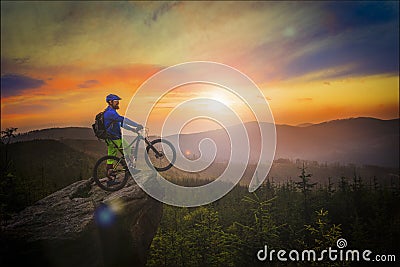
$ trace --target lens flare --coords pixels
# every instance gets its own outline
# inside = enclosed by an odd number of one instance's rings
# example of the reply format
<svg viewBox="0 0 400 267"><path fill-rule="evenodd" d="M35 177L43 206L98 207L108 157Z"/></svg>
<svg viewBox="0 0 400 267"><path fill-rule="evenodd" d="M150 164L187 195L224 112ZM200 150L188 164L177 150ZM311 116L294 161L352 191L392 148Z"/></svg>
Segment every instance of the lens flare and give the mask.
<svg viewBox="0 0 400 267"><path fill-rule="evenodd" d="M115 223L116 219L116 215L112 208L109 205L102 203L96 209L94 213L94 219L97 225L101 227L102 228L108 228L112 226Z"/></svg>

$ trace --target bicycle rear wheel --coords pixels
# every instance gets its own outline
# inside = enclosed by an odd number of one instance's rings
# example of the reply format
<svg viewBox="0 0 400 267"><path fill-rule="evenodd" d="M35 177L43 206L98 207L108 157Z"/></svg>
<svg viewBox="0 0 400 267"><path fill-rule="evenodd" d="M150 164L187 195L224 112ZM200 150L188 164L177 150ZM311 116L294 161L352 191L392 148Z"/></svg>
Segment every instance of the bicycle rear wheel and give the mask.
<svg viewBox="0 0 400 267"><path fill-rule="evenodd" d="M146 162L150 167L153 166L158 172L165 171L171 168L175 162L176 158L176 151L173 145L169 141L162 139L156 139L150 142L150 144L146 148L146 153L145 158Z"/></svg>
<svg viewBox="0 0 400 267"><path fill-rule="evenodd" d="M95 165L93 172L93 176L94 180L98 186L104 190L109 191L117 191L123 188L126 184L129 178L130 174L125 161L123 157L119 158L114 156L105 156L100 158ZM112 179L107 176L107 165L108 161L113 162L112 175L116 179ZM111 180L115 181L110 183Z"/></svg>

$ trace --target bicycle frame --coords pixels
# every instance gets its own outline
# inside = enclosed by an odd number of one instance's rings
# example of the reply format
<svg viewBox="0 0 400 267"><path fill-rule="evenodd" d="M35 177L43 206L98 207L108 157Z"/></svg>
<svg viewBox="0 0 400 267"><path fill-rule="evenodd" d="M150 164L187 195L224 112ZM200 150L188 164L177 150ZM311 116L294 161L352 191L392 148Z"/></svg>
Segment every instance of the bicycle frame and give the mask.
<svg viewBox="0 0 400 267"><path fill-rule="evenodd" d="M134 132L138 134L135 138L127 147L130 148L135 142L135 148L133 152L133 156L137 159L137 158L139 143L140 140L144 140L147 146L151 146L150 147L159 157L160 153L150 144L152 143L148 140L147 136L145 136L138 132ZM124 154L123 152L124 148L120 148L112 139L107 139L104 141L108 142L108 140L112 142L115 148L119 151L122 156L122 158L124 158Z"/></svg>

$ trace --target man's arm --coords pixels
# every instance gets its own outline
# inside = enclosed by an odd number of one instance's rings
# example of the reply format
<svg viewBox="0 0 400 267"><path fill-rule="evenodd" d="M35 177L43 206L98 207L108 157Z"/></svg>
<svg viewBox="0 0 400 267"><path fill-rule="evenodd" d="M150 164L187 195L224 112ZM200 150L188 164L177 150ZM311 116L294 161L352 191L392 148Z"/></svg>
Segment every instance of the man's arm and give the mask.
<svg viewBox="0 0 400 267"><path fill-rule="evenodd" d="M131 126L135 127L139 127L137 126L141 125L125 117L120 116L123 118L123 122L122 127L126 129L129 129L125 127L127 127Z"/></svg>
<svg viewBox="0 0 400 267"><path fill-rule="evenodd" d="M124 124L126 125L122 128L129 130L130 131L136 132L137 130L133 128L128 125Z"/></svg>
<svg viewBox="0 0 400 267"><path fill-rule="evenodd" d="M126 128L130 126L137 127L141 125L131 120L120 115L115 111L111 113L111 119L115 121L120 122L122 127L126 129L131 130L128 128Z"/></svg>
<svg viewBox="0 0 400 267"><path fill-rule="evenodd" d="M128 126L138 127L142 126L140 124L133 121L120 115L114 110L110 114L110 119L117 122L121 123L122 128L129 130L132 129Z"/></svg>

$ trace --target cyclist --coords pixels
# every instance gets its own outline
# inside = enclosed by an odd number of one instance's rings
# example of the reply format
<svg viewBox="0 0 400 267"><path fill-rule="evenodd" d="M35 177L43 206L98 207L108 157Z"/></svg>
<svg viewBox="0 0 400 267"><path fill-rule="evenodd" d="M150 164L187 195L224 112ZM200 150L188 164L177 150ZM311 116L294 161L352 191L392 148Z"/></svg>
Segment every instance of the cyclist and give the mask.
<svg viewBox="0 0 400 267"><path fill-rule="evenodd" d="M114 94L110 94L106 96L106 102L109 104L104 113L104 125L107 130L108 139L106 139L107 147L108 151L108 155L117 156L118 148L122 150L122 143L121 126L125 129L135 131L134 126L136 129L136 131L143 129L143 126L133 121L118 114L117 111L119 108L119 103L120 97ZM113 167L113 160L107 160L107 176L110 180L106 183L109 186L121 183L115 179L115 175L112 169ZM140 172L140 170L136 169L133 171L136 173Z"/></svg>

